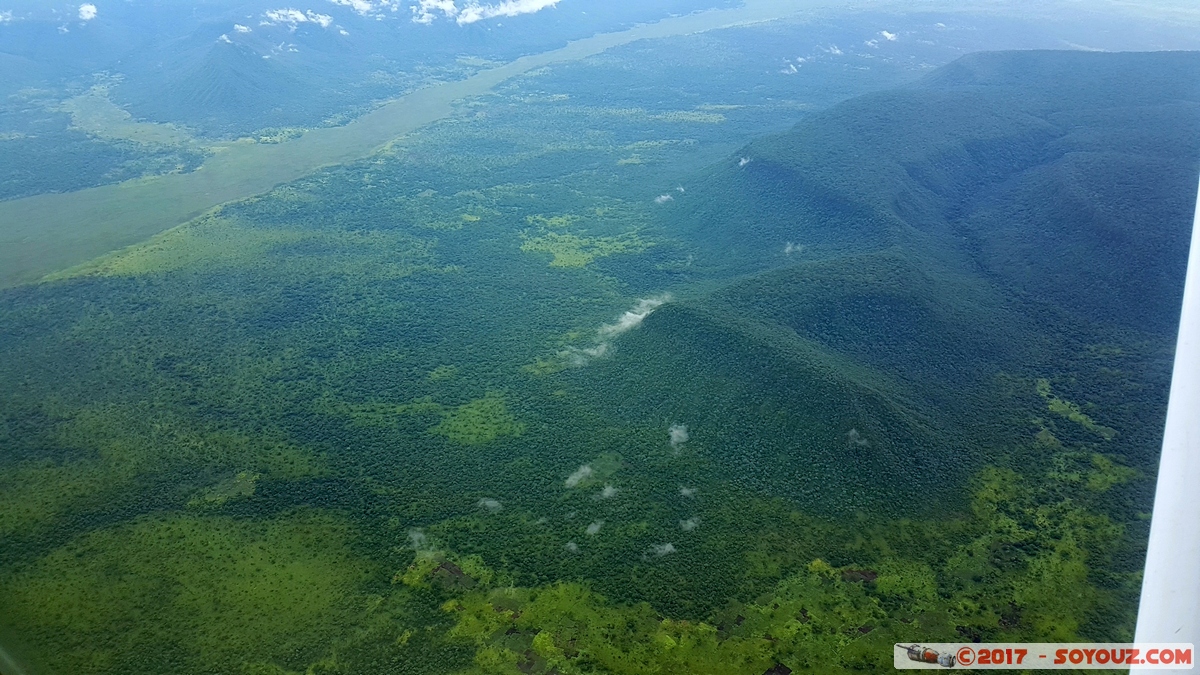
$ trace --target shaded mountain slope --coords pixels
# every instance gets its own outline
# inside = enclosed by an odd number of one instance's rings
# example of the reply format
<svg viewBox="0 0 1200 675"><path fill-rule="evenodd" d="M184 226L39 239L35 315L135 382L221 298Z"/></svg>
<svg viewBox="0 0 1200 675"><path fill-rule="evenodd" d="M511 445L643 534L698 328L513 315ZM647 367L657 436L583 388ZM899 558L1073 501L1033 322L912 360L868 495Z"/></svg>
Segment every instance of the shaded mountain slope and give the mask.
<svg viewBox="0 0 1200 675"><path fill-rule="evenodd" d="M712 430L707 450L721 467L757 486L820 509L925 510L977 468L1030 444L1047 422L1047 401L1066 420L1070 406L1033 384L1044 377L1072 395L1105 402L1108 426L1102 429L1080 412L1057 433L1082 445L1113 454L1151 471L1168 382L1164 362L1174 338L1200 153L1200 54L1123 55L1039 52L968 56L911 87L852 99L777 136L760 139L708 173L682 206L684 218L664 225L686 236L731 276L659 311L622 347L621 365L606 366L601 376L617 384L617 406L696 421Z"/></svg>
<svg viewBox="0 0 1200 675"><path fill-rule="evenodd" d="M1119 54L1026 52L970 55L935 72L913 87L856 98L802 123L788 133L759 140L706 177L702 196L689 205L684 227L700 239L762 266L777 263L787 242L805 246L807 255L820 257L897 245L923 251L967 272L983 271L999 284L1068 309L1131 326L1170 330L1182 289L1172 281L1182 277L1191 204L1200 157L1200 56L1193 53ZM1064 289L1062 269L1081 277ZM1152 263L1159 270L1147 276L1144 269Z"/></svg>
<svg viewBox="0 0 1200 675"><path fill-rule="evenodd" d="M310 118L313 110L328 105L327 85L314 85L303 69L282 59L263 58L252 46L206 40L200 44L181 44L179 53L143 77L151 85L135 89L124 87L130 107L139 115L154 119L180 119L202 128L226 128L249 116L256 115L262 126L296 124Z"/></svg>
<svg viewBox="0 0 1200 675"><path fill-rule="evenodd" d="M877 509L896 504L912 504L919 493L944 487L926 483L923 476L940 475L961 480L969 464L951 457L956 434L906 398L904 389L886 375L825 349L820 344L766 321L758 321L721 308L688 303L670 303L657 311L619 345L619 357L590 366L585 378L602 380L605 386L590 388L625 420L646 425L685 421L693 431L687 452L699 451L723 474L742 486L795 500L809 511L826 512Z"/></svg>
<svg viewBox="0 0 1200 675"><path fill-rule="evenodd" d="M717 290L663 305L617 345L618 356L589 366L586 378L603 381L588 388L610 398L606 403L635 423L687 422L699 449L720 471L749 488L792 499L812 512L868 511L903 516L952 504L967 476L1027 433L1020 419L1029 410L1000 393L996 379L1001 372L1043 372L1061 358L1063 349L984 281L947 272L928 260L896 249L835 257L769 271L729 283Z"/></svg>
<svg viewBox="0 0 1200 675"><path fill-rule="evenodd" d="M964 404L957 394L942 386L944 380L981 385L990 377L996 364L1029 361L1033 356L1030 344L1019 337L1031 330L1020 315L1002 306L1003 298L984 285L962 276L954 276L893 249L880 252L823 260L765 273L715 293L710 302L737 314L748 315L809 340L856 363L865 364L903 382L905 389L929 406L954 407Z"/></svg>
<svg viewBox="0 0 1200 675"><path fill-rule="evenodd" d="M962 219L959 231L965 236L978 264L1001 282L1081 316L1169 336L1175 329L1188 248L1188 216L1196 176L1194 169L1170 158L1114 152L1071 153L1051 164L1032 169L986 193L973 211Z"/></svg>

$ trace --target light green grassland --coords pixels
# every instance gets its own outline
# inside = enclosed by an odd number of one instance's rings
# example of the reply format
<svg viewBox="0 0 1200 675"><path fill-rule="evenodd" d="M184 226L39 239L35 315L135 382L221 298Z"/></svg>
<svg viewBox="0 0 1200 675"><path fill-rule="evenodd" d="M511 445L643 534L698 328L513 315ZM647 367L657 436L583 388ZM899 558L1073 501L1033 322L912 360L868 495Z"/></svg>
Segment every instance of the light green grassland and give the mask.
<svg viewBox="0 0 1200 675"><path fill-rule="evenodd" d="M1090 417L1083 413L1079 405L1059 398L1052 393L1050 382L1046 379L1039 379L1036 384L1037 392L1046 400L1048 409L1052 412L1107 440L1111 440L1118 434L1115 430L1097 423Z"/></svg>
<svg viewBox="0 0 1200 675"><path fill-rule="evenodd" d="M296 479L321 475L327 471L323 459L309 451L283 442L228 431L204 429L179 416L150 410L143 406L106 405L80 410L57 425L56 442L83 452L85 458L68 462L30 461L16 464L0 475L0 535L10 535L50 525L72 512L90 512L112 505L137 499L139 483L183 465L234 471L251 471L282 479Z"/></svg>
<svg viewBox="0 0 1200 675"><path fill-rule="evenodd" d="M438 421L428 428L429 433L444 437L456 443L464 445L481 445L505 436L520 436L526 427L508 411L503 395L497 392L490 392L483 397L472 400L459 406L445 406L428 399L401 404L349 404L328 400L319 402L317 409L324 414L349 416L352 424L363 427L394 427L405 417L416 416ZM449 378L441 377L434 380L439 381Z"/></svg>
<svg viewBox="0 0 1200 675"><path fill-rule="evenodd" d="M208 672L238 672L248 662L315 660L344 629L343 622L361 614L366 602L358 588L372 572L371 566L347 552L354 533L346 522L334 515L302 511L267 521L188 515L147 518L84 535L41 560L37 566L0 583L0 600L9 615L32 638L52 639L60 647L45 660L57 672L101 672L121 669L146 641L181 648L176 667L193 672L198 665Z"/></svg>
<svg viewBox="0 0 1200 675"><path fill-rule="evenodd" d="M469 402L446 411L441 422L429 431L443 436L457 443L468 445L483 444L503 436L519 436L524 430L524 425L517 421L507 410L503 396L497 393L490 393L486 396Z"/></svg>
<svg viewBox="0 0 1200 675"><path fill-rule="evenodd" d="M72 126L90 134L114 140L126 140L153 146L186 146L196 144L195 140L189 133L172 125L137 121L126 111L115 104L109 98L107 85L95 85L85 93L62 102L60 108L71 115Z"/></svg>
<svg viewBox="0 0 1200 675"><path fill-rule="evenodd" d="M327 258L319 263L323 273L362 274L378 279L393 279L405 277L419 271L432 271L432 241L419 240L395 231L331 232L302 229L249 227L218 215L210 214L155 236L147 241L48 276L47 282L79 276L133 276L185 270L189 271L246 268L266 263L268 255L286 245L305 244L318 246L337 261L332 266ZM316 271L316 267L302 255L291 255L281 260L277 255L274 263Z"/></svg>
<svg viewBox="0 0 1200 675"><path fill-rule="evenodd" d="M651 245L642 239L635 233L610 237L591 237L568 233L546 231L538 236L525 235L521 250L533 253L548 253L553 256L549 263L550 267L569 268L585 267L598 258L624 253L634 253L643 251Z"/></svg>

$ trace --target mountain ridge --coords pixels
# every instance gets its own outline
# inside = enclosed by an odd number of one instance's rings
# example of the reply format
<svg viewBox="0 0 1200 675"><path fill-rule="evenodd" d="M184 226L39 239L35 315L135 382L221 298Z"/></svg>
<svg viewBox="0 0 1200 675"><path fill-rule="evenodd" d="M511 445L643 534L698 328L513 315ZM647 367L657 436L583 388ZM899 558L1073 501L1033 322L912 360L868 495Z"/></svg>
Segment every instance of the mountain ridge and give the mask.
<svg viewBox="0 0 1200 675"><path fill-rule="evenodd" d="M1106 379L1102 363L1083 363L1077 355L1111 342L1130 354L1149 343L1170 350L1181 293L1196 176L1200 171L1200 87L1172 80L1184 68L1200 73L1200 53L1112 55L1042 52L971 55L909 86L854 98L800 123L787 133L761 138L699 177L695 196L661 227L693 241L712 266L730 272L726 282L685 300L691 327L678 310L659 309L624 353L629 360L622 396L636 398L639 386L665 393L666 374L640 376L663 351L721 354L711 365L717 372L749 370L740 387L757 381L761 395L819 427L839 409L870 411L860 421L838 420L845 430L921 429L885 442L874 432L885 470L873 472L852 461L842 469L872 476L873 499L927 509L940 481L950 484L1029 442L1038 425L1035 380L1072 381ZM1144 373L1135 368L1120 375L1139 389L1137 405L1160 412L1165 406L1166 384L1161 372ZM1116 434L1102 448L1152 471L1152 432L1135 442ZM808 456L810 441L777 439L763 429L757 443L778 443L777 468ZM1059 76L1084 69L1075 98L1047 96ZM936 479L917 490L905 485L904 454ZM841 403L813 407L794 395L831 376L836 383L813 398ZM823 505L836 511L861 507L865 497L852 491ZM724 385L698 378L690 395L698 399ZM1114 81L1134 82L1112 97L1094 90ZM725 332L717 347L704 346L711 329ZM1163 61L1153 77L1124 79ZM831 470L822 482L833 491L840 478ZM865 380L887 384L873 389L854 388ZM1037 71L1024 89L1018 73Z"/></svg>

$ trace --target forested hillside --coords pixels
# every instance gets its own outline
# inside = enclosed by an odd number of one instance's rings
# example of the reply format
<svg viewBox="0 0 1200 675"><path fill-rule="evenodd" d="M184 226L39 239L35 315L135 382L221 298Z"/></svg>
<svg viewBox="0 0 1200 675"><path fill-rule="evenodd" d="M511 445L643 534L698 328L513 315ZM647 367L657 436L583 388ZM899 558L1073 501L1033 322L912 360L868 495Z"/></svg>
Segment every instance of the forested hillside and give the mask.
<svg viewBox="0 0 1200 675"><path fill-rule="evenodd" d="M796 107L751 108L752 93L704 90L705 102L666 105L658 88L619 90L627 63L614 57L514 81L468 110L359 162L329 168L256 197L227 204L150 240L0 294L0 625L46 673L744 674L890 672L895 641L1126 641L1132 635L1200 155L1200 53L1005 52L968 55L910 85L834 104L724 156L728 121L794 114ZM244 91L199 87L195 96L240 96Z"/></svg>

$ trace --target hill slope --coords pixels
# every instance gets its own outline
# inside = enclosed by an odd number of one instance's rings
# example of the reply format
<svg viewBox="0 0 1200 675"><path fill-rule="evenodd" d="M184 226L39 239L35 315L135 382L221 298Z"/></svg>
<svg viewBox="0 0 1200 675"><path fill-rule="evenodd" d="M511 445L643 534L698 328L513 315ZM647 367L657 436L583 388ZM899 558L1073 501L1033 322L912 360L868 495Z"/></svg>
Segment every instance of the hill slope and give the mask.
<svg viewBox="0 0 1200 675"><path fill-rule="evenodd" d="M1200 153L1200 54L1115 54L1025 52L972 55L939 70L912 87L852 99L779 135L758 140L701 178L680 219L663 225L697 243L700 253L731 277L648 318L608 379L623 383L617 398L666 415L704 415L700 410L754 411L720 423L719 464L766 490L834 511L876 507L922 510L974 468L1015 452L1046 424L1042 416L1055 395L1035 396L1033 382L1044 379L1089 402L1103 403L1113 434L1103 440L1079 429L1058 432L1153 471L1182 283ZM735 447L752 449L750 459L721 454ZM775 424L773 410L794 426ZM1119 364L1096 354L1122 355Z"/></svg>
<svg viewBox="0 0 1200 675"><path fill-rule="evenodd" d="M808 120L786 134L759 140L705 178L704 197L692 204L684 227L704 241L740 252L744 258L778 261L787 241L806 246L807 255L821 257L897 244L921 250L965 271L985 273L998 284L1090 317L1171 332L1179 299L1200 146L1200 57L1193 53L1109 54L1022 52L974 54L940 69L912 87L856 98ZM1074 283L1063 283L1064 269L1074 276Z"/></svg>

